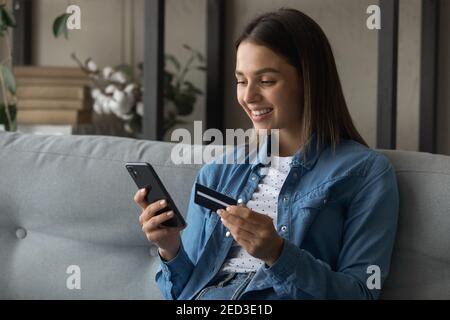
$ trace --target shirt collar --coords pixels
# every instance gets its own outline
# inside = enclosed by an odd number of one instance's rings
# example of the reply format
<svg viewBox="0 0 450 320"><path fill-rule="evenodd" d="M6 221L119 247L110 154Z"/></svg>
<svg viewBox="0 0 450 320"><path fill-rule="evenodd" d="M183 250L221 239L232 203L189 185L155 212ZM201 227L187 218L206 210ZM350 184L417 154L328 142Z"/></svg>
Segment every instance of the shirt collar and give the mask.
<svg viewBox="0 0 450 320"><path fill-rule="evenodd" d="M291 163L291 167L297 167L302 166L309 170L313 168L317 161L323 148L322 146L318 151L317 144L317 137L316 133L313 133L306 143L304 147L300 148L293 156ZM262 166L265 166L269 164L268 149L270 143L270 139L265 139L258 151L257 157L255 156L255 161L251 165L251 169L253 170ZM304 156L306 150L306 158Z"/></svg>

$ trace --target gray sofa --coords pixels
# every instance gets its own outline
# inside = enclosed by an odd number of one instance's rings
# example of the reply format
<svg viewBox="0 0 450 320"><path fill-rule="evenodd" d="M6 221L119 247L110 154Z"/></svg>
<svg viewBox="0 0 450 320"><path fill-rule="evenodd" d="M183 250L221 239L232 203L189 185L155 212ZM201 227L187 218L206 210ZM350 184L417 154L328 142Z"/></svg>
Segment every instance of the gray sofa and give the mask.
<svg viewBox="0 0 450 320"><path fill-rule="evenodd" d="M0 132L0 299L160 299L161 295L154 282L154 276L158 266L157 248L149 243L141 231L138 219L140 210L132 199L136 189L123 166L126 161L147 161L154 165L181 210L185 213L192 184L200 165L174 165L169 159L173 144L103 136L43 136ZM383 299L450 299L450 157L422 153L395 151L382 151L389 157L397 171L401 198L401 208L398 233L390 275L383 290ZM81 288L73 288L77 282Z"/></svg>

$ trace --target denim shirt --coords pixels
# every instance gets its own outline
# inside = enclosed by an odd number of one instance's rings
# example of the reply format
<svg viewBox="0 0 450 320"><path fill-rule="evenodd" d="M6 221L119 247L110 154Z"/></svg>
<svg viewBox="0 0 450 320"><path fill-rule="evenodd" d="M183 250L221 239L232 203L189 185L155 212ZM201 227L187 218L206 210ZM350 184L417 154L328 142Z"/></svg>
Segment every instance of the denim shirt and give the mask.
<svg viewBox="0 0 450 320"><path fill-rule="evenodd" d="M241 299L379 299L382 284L388 275L398 220L399 198L394 169L385 156L352 140L342 140L334 149L328 146L316 150L316 138L314 134L306 145L293 156L290 171L280 191L278 202L277 232L284 240L282 251L277 261L270 267L264 264L257 272L245 290ZM191 195L187 216L187 227L181 235L182 243L176 257L168 262L161 261L156 277L157 284L166 299L192 299L217 274L225 260L233 242L233 238L224 236L227 231L217 214L194 203L194 188ZM265 166L259 160L252 164L206 164L198 173L195 181L236 199L250 200L263 176L260 169ZM308 150L304 158L303 150Z"/></svg>

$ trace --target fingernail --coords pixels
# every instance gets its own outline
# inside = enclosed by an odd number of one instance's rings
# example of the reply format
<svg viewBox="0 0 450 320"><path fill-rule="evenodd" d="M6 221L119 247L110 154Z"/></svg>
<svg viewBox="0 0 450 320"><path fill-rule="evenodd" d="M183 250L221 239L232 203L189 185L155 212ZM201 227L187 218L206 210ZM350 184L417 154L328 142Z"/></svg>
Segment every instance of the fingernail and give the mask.
<svg viewBox="0 0 450 320"><path fill-rule="evenodd" d="M164 206L166 203L166 201L164 200L162 200L158 203L162 206Z"/></svg>
<svg viewBox="0 0 450 320"><path fill-rule="evenodd" d="M220 216L222 211L223 210L219 209L215 212Z"/></svg>
<svg viewBox="0 0 450 320"><path fill-rule="evenodd" d="M222 218L221 217L221 222L224 223L224 219Z"/></svg>
<svg viewBox="0 0 450 320"><path fill-rule="evenodd" d="M144 188L140 189L141 194L142 193L145 193L147 191L145 190L147 189Z"/></svg>
<svg viewBox="0 0 450 320"><path fill-rule="evenodd" d="M232 208L228 207L227 206L226 211L230 211L231 209Z"/></svg>
<svg viewBox="0 0 450 320"><path fill-rule="evenodd" d="M173 211L169 211L167 214L168 217L170 217L174 215Z"/></svg>

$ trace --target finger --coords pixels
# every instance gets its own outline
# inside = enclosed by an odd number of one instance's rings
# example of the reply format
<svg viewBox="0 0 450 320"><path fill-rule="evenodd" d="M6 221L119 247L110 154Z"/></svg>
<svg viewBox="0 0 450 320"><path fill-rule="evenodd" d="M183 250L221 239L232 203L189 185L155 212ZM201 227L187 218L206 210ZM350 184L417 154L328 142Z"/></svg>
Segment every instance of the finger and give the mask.
<svg viewBox="0 0 450 320"><path fill-rule="evenodd" d="M237 242L244 247L247 247L252 245L252 241L254 237L254 235L249 232L248 231L243 229L238 226L233 225L229 224L225 221L224 224L230 232L236 242Z"/></svg>
<svg viewBox="0 0 450 320"><path fill-rule="evenodd" d="M142 224L144 223L150 219L158 213L158 211L166 207L167 206L167 202L165 199L161 199L163 200L156 201L146 207L139 218L140 223Z"/></svg>
<svg viewBox="0 0 450 320"><path fill-rule="evenodd" d="M149 204L146 199L147 194L148 192L146 188L142 188L137 191L134 197L134 201L143 209L145 209Z"/></svg>
<svg viewBox="0 0 450 320"><path fill-rule="evenodd" d="M158 229L160 229L160 227L165 227L160 225L174 217L174 215L173 211L169 211L153 217L145 223L144 222L143 230L145 226L145 231L149 232Z"/></svg>
<svg viewBox="0 0 450 320"><path fill-rule="evenodd" d="M254 235L256 235L255 230L258 230L259 227L252 223L249 223L248 220L241 217L235 214L229 213L227 214L222 211L218 214L220 215L223 222L226 221L227 223L228 224L241 227L243 229Z"/></svg>
<svg viewBox="0 0 450 320"><path fill-rule="evenodd" d="M233 215L237 217L239 217L244 220L248 223L250 223L254 225L258 225L258 221L255 220L255 216L251 209L245 207L239 206L228 206L225 211L222 211L223 218L227 219L229 217Z"/></svg>

